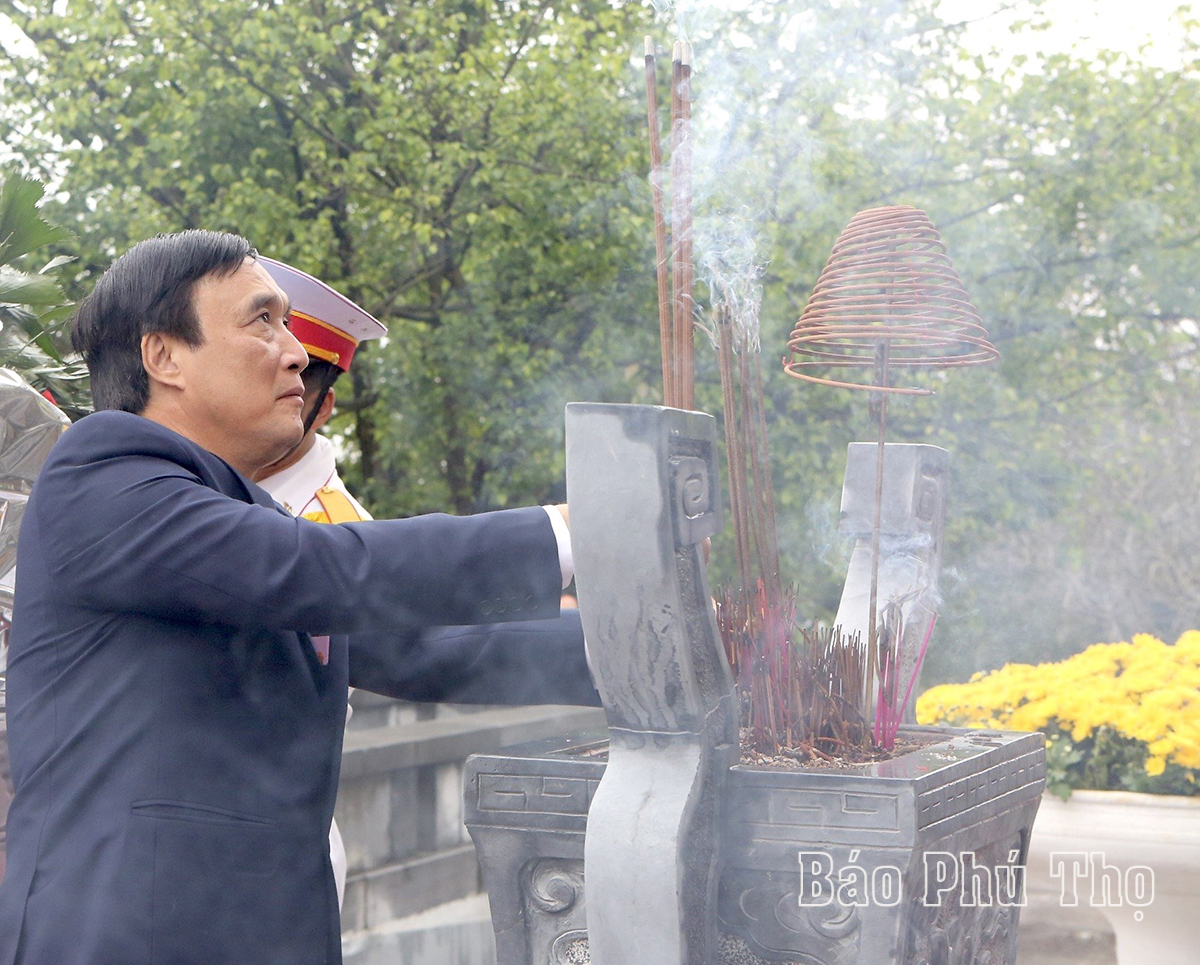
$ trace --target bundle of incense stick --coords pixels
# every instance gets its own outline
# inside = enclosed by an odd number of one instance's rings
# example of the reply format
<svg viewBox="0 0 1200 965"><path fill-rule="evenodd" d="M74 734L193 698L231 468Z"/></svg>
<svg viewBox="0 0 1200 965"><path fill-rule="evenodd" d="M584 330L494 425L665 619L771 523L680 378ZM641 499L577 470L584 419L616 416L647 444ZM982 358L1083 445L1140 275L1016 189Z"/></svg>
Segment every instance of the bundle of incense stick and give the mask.
<svg viewBox="0 0 1200 965"><path fill-rule="evenodd" d="M891 603L885 609L880 631L880 674L873 734L876 745L890 751L894 746L928 647L937 618L937 612L933 613L924 635L923 640L903 695L899 692L900 650L904 632L900 605Z"/></svg>
<svg viewBox="0 0 1200 965"><path fill-rule="evenodd" d="M861 711L865 685L865 644L857 632L847 637L838 627L794 628L795 590L785 592L782 610L769 611L761 585L755 596L723 588L717 599L717 621L737 681L744 746L761 755L806 760L853 757L871 753L876 746L868 716Z"/></svg>
<svg viewBox="0 0 1200 965"><path fill-rule="evenodd" d="M746 325L737 323L733 301L724 299L720 284L714 284L714 318L717 335L718 367L721 381L731 517L733 521L736 557L742 589L751 593L759 582L766 588L768 604L775 606L781 598L779 555L761 373L761 352Z"/></svg>
<svg viewBox="0 0 1200 965"><path fill-rule="evenodd" d="M687 409L694 408L692 216L691 178L691 46L679 40L673 47L670 108L672 215L672 234L668 268L667 238L662 159L658 118L656 58L653 40L647 36L645 43L648 130L650 144L652 196L654 216L660 337L665 405Z"/></svg>
<svg viewBox="0 0 1200 965"><path fill-rule="evenodd" d="M791 634L795 613L795 592L789 591L779 605L769 605L761 581L755 593L744 592L727 586L719 589L717 601L717 623L739 691L742 723L748 732L747 744L761 754L778 754L784 747L793 746L795 707L789 699L789 685L794 678Z"/></svg>
<svg viewBox="0 0 1200 965"><path fill-rule="evenodd" d="M814 627L810 630L801 628L795 656L796 671L792 694L794 724L793 745L810 751L816 756L840 756L856 751L869 751L872 745L870 726L861 711L862 696L866 688L863 644L858 633L846 637L839 627Z"/></svg>
<svg viewBox="0 0 1200 965"><path fill-rule="evenodd" d="M747 322L756 313L716 280L711 285L721 382L730 503L739 585L722 589L718 623L743 700L749 745L761 754L776 755L797 746L799 710L793 696L797 669L793 659L795 590L781 585L774 505L766 432L759 348Z"/></svg>

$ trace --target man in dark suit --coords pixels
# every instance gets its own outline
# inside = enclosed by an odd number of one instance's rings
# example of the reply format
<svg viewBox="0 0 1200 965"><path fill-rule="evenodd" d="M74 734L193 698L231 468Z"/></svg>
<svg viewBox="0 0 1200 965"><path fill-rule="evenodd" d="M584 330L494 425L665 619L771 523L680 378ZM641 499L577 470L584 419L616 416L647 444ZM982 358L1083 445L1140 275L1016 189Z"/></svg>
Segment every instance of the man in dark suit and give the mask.
<svg viewBox="0 0 1200 965"><path fill-rule="evenodd" d="M563 512L536 507L459 519L443 516L325 526L291 518L249 479L300 439L305 351L287 329L287 300L242 238L209 232L187 232L141 243L113 264L77 313L73 339L88 361L97 411L70 428L51 454L25 511L8 674L8 723L15 793L8 824L9 864L0 892L0 965L334 964L341 960L337 905L326 842L336 791L347 683L410 699L596 703L577 623L532 621L557 616L560 591L570 573ZM475 626L485 620L524 620L522 624Z"/></svg>

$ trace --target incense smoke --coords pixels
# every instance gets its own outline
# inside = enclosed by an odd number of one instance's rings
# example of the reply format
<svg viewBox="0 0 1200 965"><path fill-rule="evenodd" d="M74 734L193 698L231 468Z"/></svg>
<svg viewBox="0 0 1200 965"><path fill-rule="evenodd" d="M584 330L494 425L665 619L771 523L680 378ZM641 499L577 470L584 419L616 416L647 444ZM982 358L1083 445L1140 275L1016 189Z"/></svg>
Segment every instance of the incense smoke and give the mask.
<svg viewBox="0 0 1200 965"><path fill-rule="evenodd" d="M707 284L711 308L714 314L721 310L727 312L737 334L738 343L755 351L759 349L761 307L763 292L761 280L766 265L760 261L752 220L746 209L723 217L718 213L699 218L695 227L695 248L702 277ZM706 330L715 349L717 342L714 330L704 325L701 317L696 323Z"/></svg>

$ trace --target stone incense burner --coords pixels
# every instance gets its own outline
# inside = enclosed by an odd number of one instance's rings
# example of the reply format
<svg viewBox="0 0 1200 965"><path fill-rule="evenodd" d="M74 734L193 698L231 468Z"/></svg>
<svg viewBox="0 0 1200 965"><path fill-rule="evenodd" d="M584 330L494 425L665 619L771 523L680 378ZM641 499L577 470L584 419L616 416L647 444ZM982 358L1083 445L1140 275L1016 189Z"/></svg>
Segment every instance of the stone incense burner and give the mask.
<svg viewBox="0 0 1200 965"><path fill-rule="evenodd" d="M699 543L720 529L716 425L709 415L659 407L581 404L568 406L567 477L581 614L608 723L608 734L586 734L474 757L467 763L465 817L480 859L491 905L499 965L716 965L722 963L1013 965L1027 844L1045 779L1042 735L906 727L901 734L925 742L919 749L883 762L836 769L773 769L740 765L734 688L713 616ZM924 453L889 455L884 486L913 511L893 513L935 533L923 555L902 542L901 575L935 566L941 511L931 505ZM855 590L853 559L843 606Z"/></svg>

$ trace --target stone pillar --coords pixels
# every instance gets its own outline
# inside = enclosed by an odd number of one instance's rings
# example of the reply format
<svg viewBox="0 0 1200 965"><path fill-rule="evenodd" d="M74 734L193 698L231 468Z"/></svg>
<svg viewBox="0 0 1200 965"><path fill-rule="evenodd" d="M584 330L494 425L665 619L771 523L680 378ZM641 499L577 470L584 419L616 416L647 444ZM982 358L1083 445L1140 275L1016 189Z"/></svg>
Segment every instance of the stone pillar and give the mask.
<svg viewBox="0 0 1200 965"><path fill-rule="evenodd" d="M938 584L945 513L945 494L949 452L931 445L888 443L884 454L879 570L877 592L877 621L893 627L897 611L902 619L902 634L899 682L901 699L916 664L921 645L939 603ZM855 541L835 622L848 635L858 631L867 641L871 574L871 544L875 507L877 445L873 443L850 443L842 498L840 531ZM915 695L921 690L917 682L904 722L914 723Z"/></svg>
<svg viewBox="0 0 1200 965"><path fill-rule="evenodd" d="M580 609L597 686L603 699L610 733L609 761L588 813L585 852L588 939L591 965L698 965L715 962L719 827L726 773L739 754L734 685L717 630L700 543L721 530L716 422L708 415L658 407L580 403L567 406L567 487Z"/></svg>

